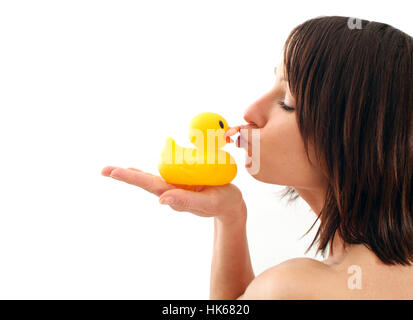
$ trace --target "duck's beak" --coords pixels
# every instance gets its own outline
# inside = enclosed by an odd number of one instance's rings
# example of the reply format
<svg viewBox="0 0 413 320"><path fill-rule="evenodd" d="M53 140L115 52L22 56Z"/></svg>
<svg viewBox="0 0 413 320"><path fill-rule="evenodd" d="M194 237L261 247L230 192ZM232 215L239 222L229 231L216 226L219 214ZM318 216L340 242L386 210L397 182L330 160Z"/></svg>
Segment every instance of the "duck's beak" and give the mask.
<svg viewBox="0 0 413 320"><path fill-rule="evenodd" d="M234 141L234 140L230 138L230 137L239 132L241 128L240 126L235 126L237 127L231 127L224 133L224 137L225 137L227 143L235 142Z"/></svg>

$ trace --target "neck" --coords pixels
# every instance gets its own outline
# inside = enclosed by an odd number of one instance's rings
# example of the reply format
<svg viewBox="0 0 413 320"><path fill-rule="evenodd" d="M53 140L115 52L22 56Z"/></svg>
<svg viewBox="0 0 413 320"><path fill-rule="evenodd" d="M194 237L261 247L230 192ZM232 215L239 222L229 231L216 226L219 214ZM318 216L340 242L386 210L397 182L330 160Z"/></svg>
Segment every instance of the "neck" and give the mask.
<svg viewBox="0 0 413 320"><path fill-rule="evenodd" d="M325 197L325 189L307 189L295 188L300 197L304 199L315 213L316 213L318 217L324 205ZM348 251L349 246L345 246L343 241L341 237L336 233L334 237L333 243L330 242L330 249L328 258L324 262L328 264L336 264L340 262L344 257ZM320 216L320 220L324 219Z"/></svg>
<svg viewBox="0 0 413 320"><path fill-rule="evenodd" d="M329 254L328 258L324 260L325 263L330 264L338 264L343 261L345 257L348 253L350 248L353 246L351 245L346 245L340 236L336 233L334 237L333 243L330 246Z"/></svg>
<svg viewBox="0 0 413 320"><path fill-rule="evenodd" d="M325 191L322 189L308 189L298 188L294 187L294 188L300 196L311 208L317 215L317 217L320 213L324 205L325 197Z"/></svg>

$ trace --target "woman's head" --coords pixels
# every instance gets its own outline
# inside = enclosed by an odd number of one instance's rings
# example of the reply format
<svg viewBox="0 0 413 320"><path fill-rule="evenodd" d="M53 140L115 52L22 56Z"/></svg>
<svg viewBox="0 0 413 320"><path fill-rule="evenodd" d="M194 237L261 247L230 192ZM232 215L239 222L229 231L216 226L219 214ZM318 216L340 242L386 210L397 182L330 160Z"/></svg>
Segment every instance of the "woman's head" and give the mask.
<svg viewBox="0 0 413 320"><path fill-rule="evenodd" d="M260 154L253 154L250 149L250 153L253 162L259 162L259 169L252 175L257 179L264 182L282 185L286 185L303 188L316 188L323 184L325 177L320 170L314 167L308 160L306 155L302 137L300 133L296 117L296 105L295 100L288 87L288 83L284 75L284 66L282 60L275 70L275 83L272 89L248 108L245 113L244 119L250 124L242 128L258 128L260 141ZM250 135L248 140L253 142Z"/></svg>
<svg viewBox="0 0 413 320"><path fill-rule="evenodd" d="M348 244L366 244L385 264L397 263L406 264L413 259L413 190L412 186L413 158L413 38L386 24L361 20L355 28L347 17L320 17L305 22L294 29L286 41L283 60L278 67L275 86L272 90L248 109L244 117L252 126L260 128L260 171L253 177L266 182L289 186L288 193L293 194L295 189L321 189L325 191L324 203L319 213L320 227L312 244L318 241L318 248L324 253L336 233ZM285 111L285 105L293 107L293 111Z"/></svg>

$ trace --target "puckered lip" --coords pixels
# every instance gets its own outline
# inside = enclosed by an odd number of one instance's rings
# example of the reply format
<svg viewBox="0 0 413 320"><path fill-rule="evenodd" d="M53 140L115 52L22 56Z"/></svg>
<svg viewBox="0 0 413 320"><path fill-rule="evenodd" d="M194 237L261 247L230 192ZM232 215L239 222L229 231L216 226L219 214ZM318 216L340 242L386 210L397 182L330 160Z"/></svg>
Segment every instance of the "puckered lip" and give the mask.
<svg viewBox="0 0 413 320"><path fill-rule="evenodd" d="M224 135L230 139L230 141L233 141L230 137L238 133L239 133L239 135L236 139L235 141L235 145L240 148L242 148L246 150L249 156L251 156L251 143L248 138L249 133L250 132L246 130L255 129L257 129L257 126L252 124L247 124L243 125L240 125L235 127L231 127L226 131Z"/></svg>
<svg viewBox="0 0 413 320"><path fill-rule="evenodd" d="M236 145L237 147L245 149L248 153L249 156L251 156L251 145L249 141L242 135L240 134L237 139L236 141Z"/></svg>
<svg viewBox="0 0 413 320"><path fill-rule="evenodd" d="M234 127L229 127L227 131L224 134L225 137L228 136L230 137L236 134L236 133L240 133L240 130L249 129L257 129L259 128L255 125L251 124L247 124L243 125L239 125Z"/></svg>
<svg viewBox="0 0 413 320"><path fill-rule="evenodd" d="M229 127L225 133L224 132L224 137L230 137L234 135L240 131L241 127L242 126L238 126L234 127Z"/></svg>
<svg viewBox="0 0 413 320"><path fill-rule="evenodd" d="M240 129L258 129L257 125L251 123L249 124L242 125L241 124Z"/></svg>

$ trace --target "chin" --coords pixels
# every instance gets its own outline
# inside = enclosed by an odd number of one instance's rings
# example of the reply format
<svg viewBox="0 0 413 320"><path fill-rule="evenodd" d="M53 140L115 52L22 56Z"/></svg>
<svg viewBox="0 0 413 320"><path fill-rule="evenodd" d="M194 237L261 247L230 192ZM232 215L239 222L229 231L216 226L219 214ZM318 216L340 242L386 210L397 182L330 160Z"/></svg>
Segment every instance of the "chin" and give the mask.
<svg viewBox="0 0 413 320"><path fill-rule="evenodd" d="M273 184L276 184L271 180L273 179L268 179L269 177L264 174L263 174L262 170L258 170L258 172L252 168L254 167L247 167L246 165L247 172L255 179L261 182Z"/></svg>
<svg viewBox="0 0 413 320"><path fill-rule="evenodd" d="M248 166L246 165L247 172L255 179L261 182L271 184L284 186L288 186L289 185L285 180L275 177L274 176L274 170L270 168L269 170L266 170L261 167L257 169L256 167L252 166Z"/></svg>

